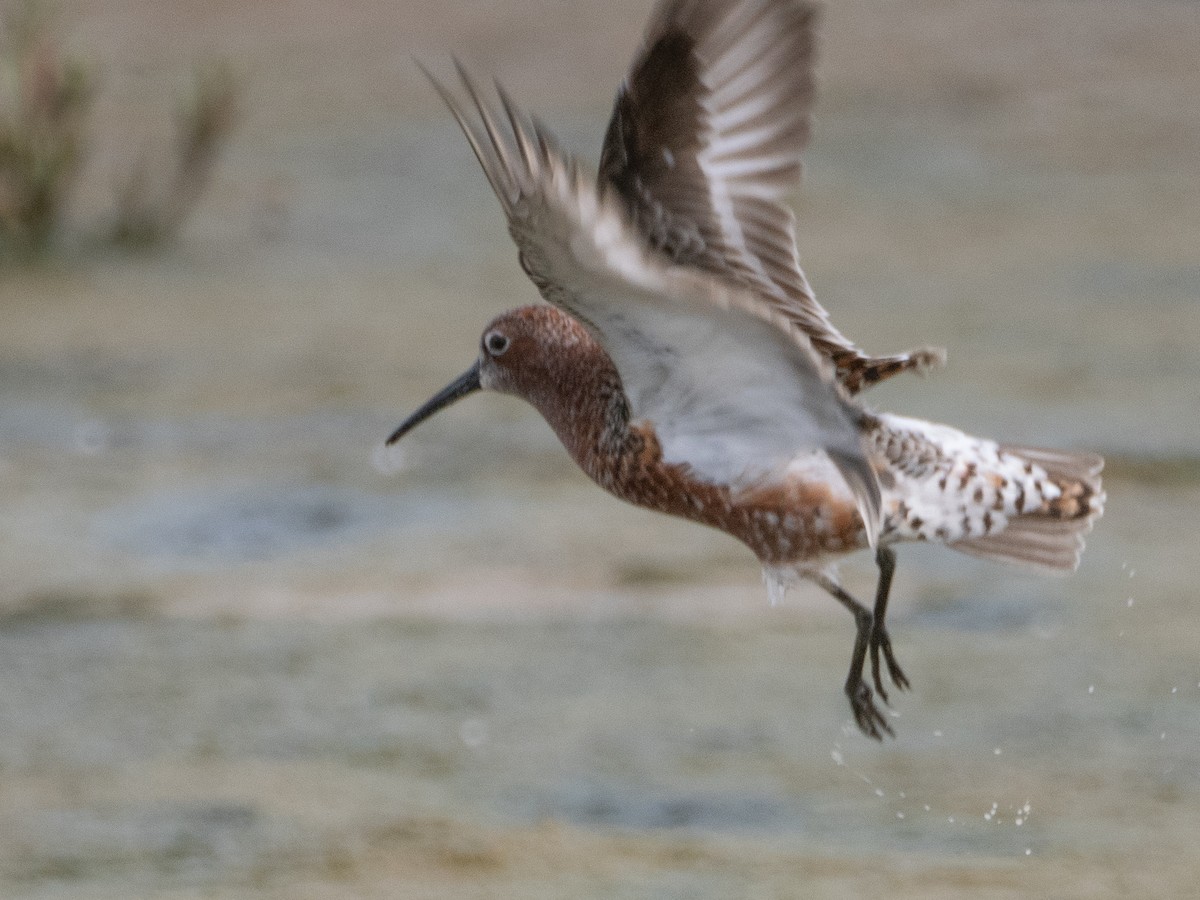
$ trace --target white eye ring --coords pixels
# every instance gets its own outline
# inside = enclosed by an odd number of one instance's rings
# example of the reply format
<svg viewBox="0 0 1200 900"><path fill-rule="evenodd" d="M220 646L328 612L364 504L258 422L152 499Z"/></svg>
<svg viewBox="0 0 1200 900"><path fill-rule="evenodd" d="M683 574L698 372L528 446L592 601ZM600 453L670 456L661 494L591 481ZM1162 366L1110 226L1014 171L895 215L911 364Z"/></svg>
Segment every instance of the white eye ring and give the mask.
<svg viewBox="0 0 1200 900"><path fill-rule="evenodd" d="M494 330L487 333L484 337L483 343L486 350L491 356L496 357L500 356L508 350L511 342L507 335Z"/></svg>

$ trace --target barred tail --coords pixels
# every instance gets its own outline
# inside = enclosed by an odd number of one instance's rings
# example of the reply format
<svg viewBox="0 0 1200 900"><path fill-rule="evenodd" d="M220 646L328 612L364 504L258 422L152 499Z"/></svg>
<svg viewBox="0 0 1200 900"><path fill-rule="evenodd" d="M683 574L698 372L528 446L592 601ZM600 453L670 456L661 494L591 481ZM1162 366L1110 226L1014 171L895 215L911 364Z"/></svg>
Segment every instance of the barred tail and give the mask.
<svg viewBox="0 0 1200 900"><path fill-rule="evenodd" d="M986 536L961 540L951 544L954 548L976 556L1002 561L1020 563L1063 573L1075 570L1078 566L1086 535L1103 512L1105 497L1100 476L1104 461L1099 455L1014 446L1000 446L1001 453L1023 459L1028 470L1032 467L1042 468L1051 483L1060 489L1059 496L1043 501L1037 508L1027 509L1009 520L1003 530Z"/></svg>

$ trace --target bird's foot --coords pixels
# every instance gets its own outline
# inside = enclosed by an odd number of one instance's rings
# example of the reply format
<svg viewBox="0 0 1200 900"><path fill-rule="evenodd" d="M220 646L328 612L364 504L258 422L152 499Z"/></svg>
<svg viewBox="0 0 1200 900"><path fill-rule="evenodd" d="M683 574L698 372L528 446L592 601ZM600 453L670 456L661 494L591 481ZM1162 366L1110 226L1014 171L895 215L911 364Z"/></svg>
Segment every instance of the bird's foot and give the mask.
<svg viewBox="0 0 1200 900"><path fill-rule="evenodd" d="M863 733L881 742L884 734L894 738L894 732L874 702L872 689L860 678L846 682L845 690L857 725Z"/></svg>
<svg viewBox="0 0 1200 900"><path fill-rule="evenodd" d="M876 621L872 623L869 640L869 651L873 680L876 691L885 703L889 702L888 694L883 686L880 669L880 656L881 652L890 679L897 688L904 690L910 689L910 682L895 658L887 630L881 622Z"/></svg>

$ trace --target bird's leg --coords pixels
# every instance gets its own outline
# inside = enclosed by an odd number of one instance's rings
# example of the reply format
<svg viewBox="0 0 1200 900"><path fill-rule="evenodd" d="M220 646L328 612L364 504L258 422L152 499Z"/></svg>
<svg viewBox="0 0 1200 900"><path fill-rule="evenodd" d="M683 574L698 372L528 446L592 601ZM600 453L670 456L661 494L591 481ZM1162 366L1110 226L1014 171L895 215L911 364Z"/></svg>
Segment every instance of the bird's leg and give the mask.
<svg viewBox="0 0 1200 900"><path fill-rule="evenodd" d="M869 641L870 658L873 679L876 691L884 701L888 703L888 696L883 686L880 672L879 659L881 650L891 680L900 689L908 689L910 684L905 674L898 664L894 656L885 623L887 605L896 561L895 552L888 547L880 545L877 550L876 559L879 570L879 576Z"/></svg>
<svg viewBox="0 0 1200 900"><path fill-rule="evenodd" d="M871 612L838 584L832 577L823 573L814 573L810 576L854 615L856 624L856 634L849 672L845 685L845 692L849 700L857 725L865 734L881 741L883 733L894 736L893 731L874 702L872 690L863 679L862 674L873 627L873 616Z"/></svg>

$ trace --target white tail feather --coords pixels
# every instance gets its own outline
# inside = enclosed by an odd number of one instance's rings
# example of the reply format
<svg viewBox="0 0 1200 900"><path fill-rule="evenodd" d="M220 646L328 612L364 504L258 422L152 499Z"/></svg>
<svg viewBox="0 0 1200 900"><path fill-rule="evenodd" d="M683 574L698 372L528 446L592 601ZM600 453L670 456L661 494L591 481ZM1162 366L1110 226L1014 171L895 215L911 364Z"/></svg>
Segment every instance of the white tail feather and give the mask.
<svg viewBox="0 0 1200 900"><path fill-rule="evenodd" d="M955 542L950 546L969 554L991 559L1028 565L1047 571L1066 574L1077 569L1084 546L1084 538L1103 511L1105 496L1099 475L1103 467L1103 459L1097 455L1024 447L1006 446L1001 448L1003 453L1015 455L1044 470L1050 481L1061 489L1062 497L1043 508L1012 518L1000 533Z"/></svg>

